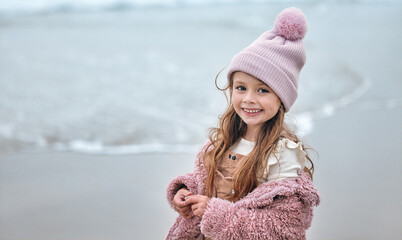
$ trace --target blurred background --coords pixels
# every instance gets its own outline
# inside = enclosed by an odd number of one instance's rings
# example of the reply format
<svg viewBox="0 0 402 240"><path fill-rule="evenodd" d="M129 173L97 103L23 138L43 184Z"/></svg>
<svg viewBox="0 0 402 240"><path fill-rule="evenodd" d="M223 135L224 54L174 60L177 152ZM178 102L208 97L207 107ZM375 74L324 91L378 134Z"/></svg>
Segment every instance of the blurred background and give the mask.
<svg viewBox="0 0 402 240"><path fill-rule="evenodd" d="M299 79L299 97L286 119L307 144L319 153L311 152L315 165L314 181L321 194L322 203L315 211L315 217L307 239L400 239L402 235L402 88L402 2L358 0L352 1L259 1L119 0L0 0L0 239L163 239L176 216L165 200L165 187L174 176L192 171L195 154L208 136L208 128L214 127L226 104L224 96L213 84L218 72L230 63L231 58L265 31L272 29L276 15L286 7L295 6L303 10L309 23L309 29L304 40L308 60ZM226 70L218 78L218 84L224 87Z"/></svg>

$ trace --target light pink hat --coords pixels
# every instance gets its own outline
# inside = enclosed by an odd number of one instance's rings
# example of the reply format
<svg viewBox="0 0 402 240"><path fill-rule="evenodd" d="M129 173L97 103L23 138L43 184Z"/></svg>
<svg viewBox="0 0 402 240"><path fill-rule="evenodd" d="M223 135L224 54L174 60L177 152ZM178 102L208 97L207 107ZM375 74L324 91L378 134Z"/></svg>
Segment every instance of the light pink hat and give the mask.
<svg viewBox="0 0 402 240"><path fill-rule="evenodd" d="M282 11L276 18L273 30L264 33L250 45L239 53L235 55L230 64L227 77L229 81L234 72L239 71L245 72L259 79L269 86L279 97L283 103L287 113L295 101L297 97L298 82L299 74L306 61L304 46L302 41L307 31L307 22L302 11L293 7Z"/></svg>

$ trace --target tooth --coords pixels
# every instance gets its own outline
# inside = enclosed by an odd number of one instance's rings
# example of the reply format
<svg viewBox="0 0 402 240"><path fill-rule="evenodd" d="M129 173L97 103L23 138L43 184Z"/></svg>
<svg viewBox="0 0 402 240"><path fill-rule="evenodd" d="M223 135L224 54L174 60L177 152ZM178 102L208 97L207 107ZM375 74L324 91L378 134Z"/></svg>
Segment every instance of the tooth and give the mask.
<svg viewBox="0 0 402 240"><path fill-rule="evenodd" d="M256 113L262 111L260 110L255 110L245 109L246 112L251 113Z"/></svg>

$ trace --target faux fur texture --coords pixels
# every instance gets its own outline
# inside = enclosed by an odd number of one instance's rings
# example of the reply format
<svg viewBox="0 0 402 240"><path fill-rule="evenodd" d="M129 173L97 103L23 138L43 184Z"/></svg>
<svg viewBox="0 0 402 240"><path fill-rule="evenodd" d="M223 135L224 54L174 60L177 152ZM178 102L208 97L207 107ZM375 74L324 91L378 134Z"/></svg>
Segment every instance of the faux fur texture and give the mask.
<svg viewBox="0 0 402 240"><path fill-rule="evenodd" d="M229 201L217 198L212 198L209 202L203 218L195 217L188 219L179 216L169 232L166 239L197 239L202 234L212 239L276 239L305 239L305 232L311 225L313 214L313 207L318 205L320 200L318 193L307 174L303 173L295 180L288 180L276 181L262 184L242 199L234 203ZM202 194L205 186L206 178L206 170L204 166L202 156L210 142L207 142L197 155L194 172L186 175L175 178L169 185L167 191L167 198L169 203L173 208L173 198L178 189L185 184L193 194Z"/></svg>
<svg viewBox="0 0 402 240"><path fill-rule="evenodd" d="M276 34L281 36L285 38L291 40L303 39L307 31L308 25L304 15L302 11L296 8L292 7L293 8L288 8L282 11L277 17L274 24L274 30Z"/></svg>

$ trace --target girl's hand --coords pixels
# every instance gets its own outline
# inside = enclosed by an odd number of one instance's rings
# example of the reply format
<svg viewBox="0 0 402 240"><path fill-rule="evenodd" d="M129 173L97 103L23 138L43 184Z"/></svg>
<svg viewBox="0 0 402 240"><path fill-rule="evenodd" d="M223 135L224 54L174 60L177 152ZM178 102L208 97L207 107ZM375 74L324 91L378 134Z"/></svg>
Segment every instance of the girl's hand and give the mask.
<svg viewBox="0 0 402 240"><path fill-rule="evenodd" d="M185 218L190 218L194 216L191 209L191 205L185 203L185 198L193 194L185 188L182 188L176 193L173 199L173 204L176 211Z"/></svg>
<svg viewBox="0 0 402 240"><path fill-rule="evenodd" d="M187 205L191 205L192 213L197 216L201 217L203 216L208 203L210 199L209 197L202 195L192 195L187 197L186 196L185 204Z"/></svg>

